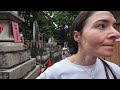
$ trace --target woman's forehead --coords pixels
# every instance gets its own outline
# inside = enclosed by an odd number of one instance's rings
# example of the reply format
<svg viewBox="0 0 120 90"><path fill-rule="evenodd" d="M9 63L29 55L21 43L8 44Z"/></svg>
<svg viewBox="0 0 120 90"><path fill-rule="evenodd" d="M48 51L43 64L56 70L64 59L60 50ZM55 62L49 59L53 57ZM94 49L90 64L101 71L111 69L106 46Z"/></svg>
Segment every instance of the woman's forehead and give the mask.
<svg viewBox="0 0 120 90"><path fill-rule="evenodd" d="M116 22L116 21L113 15L111 15L113 14L108 11L97 11L95 12L89 17L87 21L95 22L101 20L107 20L112 22Z"/></svg>

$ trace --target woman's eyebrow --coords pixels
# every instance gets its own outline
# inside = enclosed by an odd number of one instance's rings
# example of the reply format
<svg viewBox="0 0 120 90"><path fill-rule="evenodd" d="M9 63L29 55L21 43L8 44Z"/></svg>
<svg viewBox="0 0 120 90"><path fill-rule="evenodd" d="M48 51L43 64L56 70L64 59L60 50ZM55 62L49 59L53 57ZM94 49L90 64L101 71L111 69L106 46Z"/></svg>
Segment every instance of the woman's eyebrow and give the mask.
<svg viewBox="0 0 120 90"><path fill-rule="evenodd" d="M94 23L98 23L101 22L108 23L111 21L105 19L101 19L103 20L99 20ZM114 25L117 25L117 22L113 22Z"/></svg>
<svg viewBox="0 0 120 90"><path fill-rule="evenodd" d="M104 19L103 20L99 20L94 23L103 22L108 23L109 21Z"/></svg>

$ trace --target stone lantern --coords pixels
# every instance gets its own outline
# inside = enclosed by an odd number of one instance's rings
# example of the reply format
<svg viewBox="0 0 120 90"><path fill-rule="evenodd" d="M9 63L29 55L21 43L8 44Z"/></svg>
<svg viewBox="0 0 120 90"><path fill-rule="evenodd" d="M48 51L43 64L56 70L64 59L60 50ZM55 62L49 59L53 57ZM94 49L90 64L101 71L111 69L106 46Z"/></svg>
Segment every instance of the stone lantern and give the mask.
<svg viewBox="0 0 120 90"><path fill-rule="evenodd" d="M31 51L26 49L25 44L21 42L20 38L19 27L19 23L24 22L25 20L19 16L17 15L17 11L0 11L0 79L23 79L21 78L28 79L26 78L32 79L36 78L40 70L39 71L39 66L36 65L36 60L35 58L31 58Z"/></svg>

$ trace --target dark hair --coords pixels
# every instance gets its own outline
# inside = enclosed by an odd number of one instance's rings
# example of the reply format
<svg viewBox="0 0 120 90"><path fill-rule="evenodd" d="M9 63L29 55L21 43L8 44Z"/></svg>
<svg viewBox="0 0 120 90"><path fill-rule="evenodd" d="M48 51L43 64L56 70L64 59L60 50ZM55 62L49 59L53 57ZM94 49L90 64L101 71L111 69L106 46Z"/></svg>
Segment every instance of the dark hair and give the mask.
<svg viewBox="0 0 120 90"><path fill-rule="evenodd" d="M70 53L71 51L71 54L76 54L78 50L78 46L76 41L74 40L73 36L73 32L76 31L80 32L81 35L82 33L83 27L85 26L86 20L96 11L80 11L80 12L73 22L72 27L71 25L70 35L71 33L70 37L71 49Z"/></svg>

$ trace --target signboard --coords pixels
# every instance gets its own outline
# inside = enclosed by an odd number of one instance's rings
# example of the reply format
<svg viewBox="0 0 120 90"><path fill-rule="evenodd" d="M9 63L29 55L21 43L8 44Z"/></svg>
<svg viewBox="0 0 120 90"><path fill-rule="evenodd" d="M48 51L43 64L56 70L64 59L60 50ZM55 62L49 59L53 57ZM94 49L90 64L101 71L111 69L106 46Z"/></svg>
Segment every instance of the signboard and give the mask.
<svg viewBox="0 0 120 90"><path fill-rule="evenodd" d="M20 37L19 28L18 23L17 23L13 21L12 22L12 26L13 34L14 42L18 43L21 42Z"/></svg>
<svg viewBox="0 0 120 90"><path fill-rule="evenodd" d="M3 25L1 23L0 25L0 33L1 33L3 29Z"/></svg>

